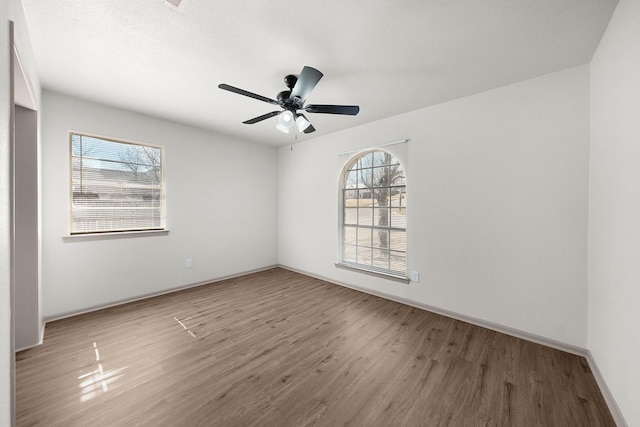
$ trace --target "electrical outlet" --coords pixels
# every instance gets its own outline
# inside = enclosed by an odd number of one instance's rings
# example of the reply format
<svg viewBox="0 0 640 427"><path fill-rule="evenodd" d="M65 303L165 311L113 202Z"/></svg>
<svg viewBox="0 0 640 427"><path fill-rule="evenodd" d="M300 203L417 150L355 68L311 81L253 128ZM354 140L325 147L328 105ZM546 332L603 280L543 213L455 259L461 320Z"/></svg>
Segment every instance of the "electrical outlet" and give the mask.
<svg viewBox="0 0 640 427"><path fill-rule="evenodd" d="M419 282L419 272L415 271L412 271L411 274L411 281L415 282Z"/></svg>
<svg viewBox="0 0 640 427"><path fill-rule="evenodd" d="M192 268L192 260L191 258L187 258L185 262L185 268Z"/></svg>

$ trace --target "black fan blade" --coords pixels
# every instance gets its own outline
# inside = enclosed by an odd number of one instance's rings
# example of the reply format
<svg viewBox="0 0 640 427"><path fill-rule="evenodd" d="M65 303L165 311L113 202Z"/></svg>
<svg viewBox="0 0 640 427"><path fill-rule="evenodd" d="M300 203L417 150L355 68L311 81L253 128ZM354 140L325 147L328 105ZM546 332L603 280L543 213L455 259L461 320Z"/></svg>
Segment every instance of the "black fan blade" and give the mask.
<svg viewBox="0 0 640 427"><path fill-rule="evenodd" d="M247 120L242 123L246 124L254 124L261 121L275 116L281 113L283 111L274 111L269 113Z"/></svg>
<svg viewBox="0 0 640 427"><path fill-rule="evenodd" d="M278 101L244 90L225 84L220 84L217 86L221 89L225 90L239 94L266 102L272 104L279 105Z"/></svg>
<svg viewBox="0 0 640 427"><path fill-rule="evenodd" d="M297 81L291 92L290 98L300 106L302 106L307 97L323 76L323 74L315 68L304 66L302 71L299 76Z"/></svg>
<svg viewBox="0 0 640 427"><path fill-rule="evenodd" d="M359 111L359 106L332 105L309 105L304 108L306 112L313 113L337 114L346 115L357 115Z"/></svg>

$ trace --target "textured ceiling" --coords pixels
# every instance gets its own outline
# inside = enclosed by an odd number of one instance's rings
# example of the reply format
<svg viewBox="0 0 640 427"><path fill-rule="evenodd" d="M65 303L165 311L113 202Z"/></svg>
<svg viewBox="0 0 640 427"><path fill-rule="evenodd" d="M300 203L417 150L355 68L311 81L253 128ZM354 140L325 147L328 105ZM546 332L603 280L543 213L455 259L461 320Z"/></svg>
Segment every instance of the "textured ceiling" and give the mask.
<svg viewBox="0 0 640 427"><path fill-rule="evenodd" d="M357 117L314 114L307 115L318 131L299 135L299 141L589 62L618 0L360 0L348 2L335 0L185 0L179 10L159 0L23 0L41 83L49 89L277 146L290 143L293 137L275 130L276 117L250 126L240 122L273 110L272 105L218 89L218 83L226 83L272 98L286 88L282 80L286 74L298 74L305 64L323 71L324 77L307 99L308 104L358 104L362 109Z"/></svg>

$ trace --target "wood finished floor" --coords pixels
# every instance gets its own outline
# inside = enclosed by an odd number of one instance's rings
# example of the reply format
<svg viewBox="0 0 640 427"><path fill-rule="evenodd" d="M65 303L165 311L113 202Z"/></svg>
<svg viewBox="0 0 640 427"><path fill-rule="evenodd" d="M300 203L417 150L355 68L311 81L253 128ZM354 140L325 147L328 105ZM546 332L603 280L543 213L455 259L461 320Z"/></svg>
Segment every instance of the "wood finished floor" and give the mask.
<svg viewBox="0 0 640 427"><path fill-rule="evenodd" d="M17 353L17 426L30 426L482 426L616 426L584 358L281 269L275 269L99 311L47 324L43 346Z"/></svg>

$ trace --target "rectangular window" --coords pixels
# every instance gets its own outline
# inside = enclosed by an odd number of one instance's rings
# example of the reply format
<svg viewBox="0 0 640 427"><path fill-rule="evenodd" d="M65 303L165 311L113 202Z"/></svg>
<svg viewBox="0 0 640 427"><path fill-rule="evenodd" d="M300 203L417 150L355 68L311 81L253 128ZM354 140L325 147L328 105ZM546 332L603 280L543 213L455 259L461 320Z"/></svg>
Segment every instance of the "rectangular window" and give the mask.
<svg viewBox="0 0 640 427"><path fill-rule="evenodd" d="M82 234L161 230L165 229L163 174L163 149L159 147L120 141L70 132L71 193L70 202L70 234L75 235Z"/></svg>

